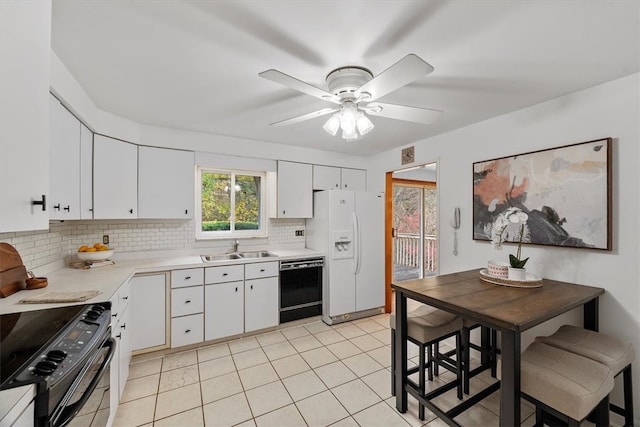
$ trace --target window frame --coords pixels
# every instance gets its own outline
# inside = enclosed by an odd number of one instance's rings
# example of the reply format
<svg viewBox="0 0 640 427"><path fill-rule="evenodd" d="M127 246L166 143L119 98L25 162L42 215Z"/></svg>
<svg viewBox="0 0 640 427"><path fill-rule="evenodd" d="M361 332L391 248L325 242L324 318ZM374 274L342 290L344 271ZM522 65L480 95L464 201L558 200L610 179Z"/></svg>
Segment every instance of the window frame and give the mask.
<svg viewBox="0 0 640 427"><path fill-rule="evenodd" d="M197 166L196 171L196 204L195 208L196 232L196 240L209 240L239 238L264 238L268 237L267 181L267 171L258 171L231 169L206 166ZM259 222L260 220L260 228L256 230L234 230L202 231L202 173L210 173L227 174L231 175L231 189L235 184L235 179L236 175L242 175L260 177ZM235 193L231 191L230 198L230 212L233 217L231 223L235 224Z"/></svg>

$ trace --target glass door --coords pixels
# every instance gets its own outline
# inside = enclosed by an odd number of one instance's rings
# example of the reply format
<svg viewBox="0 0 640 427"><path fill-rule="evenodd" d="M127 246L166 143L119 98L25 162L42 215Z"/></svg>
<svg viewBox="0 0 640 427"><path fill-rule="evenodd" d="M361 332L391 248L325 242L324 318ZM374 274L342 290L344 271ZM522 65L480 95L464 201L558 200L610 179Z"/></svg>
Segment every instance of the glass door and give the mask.
<svg viewBox="0 0 640 427"><path fill-rule="evenodd" d="M392 281L395 282L418 279L437 274L437 219L438 215L437 198L437 189L434 172L433 179L424 179L432 177L424 170L422 176L413 171L409 176L408 172L400 171L393 174L392 221L393 226L392 233Z"/></svg>

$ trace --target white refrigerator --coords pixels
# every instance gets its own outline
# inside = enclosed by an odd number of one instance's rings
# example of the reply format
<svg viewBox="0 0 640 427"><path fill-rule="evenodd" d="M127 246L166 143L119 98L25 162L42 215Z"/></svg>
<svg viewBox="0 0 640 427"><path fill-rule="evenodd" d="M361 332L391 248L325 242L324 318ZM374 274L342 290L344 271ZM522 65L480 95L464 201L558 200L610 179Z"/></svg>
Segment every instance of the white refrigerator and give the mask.
<svg viewBox="0 0 640 427"><path fill-rule="evenodd" d="M383 312L385 303L384 252L384 194L339 190L328 190L314 193L314 208L313 218L306 221L306 247L326 253L325 272L323 279L323 321L328 325Z"/></svg>

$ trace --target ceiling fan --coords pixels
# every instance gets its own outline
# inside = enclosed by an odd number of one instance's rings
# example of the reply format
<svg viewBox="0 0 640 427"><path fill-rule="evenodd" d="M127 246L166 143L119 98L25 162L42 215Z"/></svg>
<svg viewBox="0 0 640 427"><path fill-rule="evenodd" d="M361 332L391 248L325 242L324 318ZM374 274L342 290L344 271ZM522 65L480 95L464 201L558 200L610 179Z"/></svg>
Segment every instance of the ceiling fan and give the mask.
<svg viewBox="0 0 640 427"><path fill-rule="evenodd" d="M342 139L353 140L371 131L375 127L365 114L425 124L429 124L441 116L443 111L377 102L376 100L414 81L420 77L432 72L434 68L415 54L409 54L379 74L374 77L370 70L359 66L345 66L332 70L326 77L328 91L317 87L274 69L264 71L258 74L262 77L312 96L338 105L338 107L324 108L313 112L276 122L270 125L279 126L294 124L333 113L322 128L334 137L338 130L342 128Z"/></svg>

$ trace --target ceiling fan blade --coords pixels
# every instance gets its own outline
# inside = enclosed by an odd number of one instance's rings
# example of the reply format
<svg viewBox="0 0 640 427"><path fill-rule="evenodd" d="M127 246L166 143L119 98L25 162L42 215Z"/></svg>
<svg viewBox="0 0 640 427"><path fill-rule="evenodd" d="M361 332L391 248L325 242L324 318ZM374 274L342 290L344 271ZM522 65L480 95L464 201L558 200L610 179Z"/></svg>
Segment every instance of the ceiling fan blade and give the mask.
<svg viewBox="0 0 640 427"><path fill-rule="evenodd" d="M443 112L439 110L420 108L375 102L359 108L374 116L377 116L425 124L430 124L440 118Z"/></svg>
<svg viewBox="0 0 640 427"><path fill-rule="evenodd" d="M372 94L368 101L373 101L410 83L423 76L432 72L434 68L415 54L409 54L385 70L356 90L354 94L356 98L360 97L364 92Z"/></svg>
<svg viewBox="0 0 640 427"><path fill-rule="evenodd" d="M315 118L330 114L334 112L339 111L339 108L325 108L320 110L319 110L299 116L272 123L269 125L276 126L285 126L294 124Z"/></svg>
<svg viewBox="0 0 640 427"><path fill-rule="evenodd" d="M341 103L340 98L322 89L316 87L289 75L273 69L270 69L259 73L259 76L312 96L320 99L338 104Z"/></svg>

